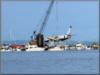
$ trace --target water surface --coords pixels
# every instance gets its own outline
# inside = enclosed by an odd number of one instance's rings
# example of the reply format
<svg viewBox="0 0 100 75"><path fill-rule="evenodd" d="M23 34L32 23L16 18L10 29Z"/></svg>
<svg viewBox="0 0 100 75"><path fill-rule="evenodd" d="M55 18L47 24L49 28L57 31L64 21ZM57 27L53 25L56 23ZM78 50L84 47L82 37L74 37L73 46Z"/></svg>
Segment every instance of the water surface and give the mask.
<svg viewBox="0 0 100 75"><path fill-rule="evenodd" d="M2 52L1 55L2 59L1 60L1 71L4 75L4 73L9 74L16 74L14 73L21 74L95 74L99 73L99 51L97 50L94 50L90 51L70 51L54 52L45 51L41 52Z"/></svg>

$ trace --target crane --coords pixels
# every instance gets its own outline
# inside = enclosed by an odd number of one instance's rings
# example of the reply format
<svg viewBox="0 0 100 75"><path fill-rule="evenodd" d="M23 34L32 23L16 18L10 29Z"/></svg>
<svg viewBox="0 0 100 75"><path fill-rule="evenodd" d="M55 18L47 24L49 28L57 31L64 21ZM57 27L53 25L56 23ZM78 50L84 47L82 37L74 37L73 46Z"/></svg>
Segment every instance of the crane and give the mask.
<svg viewBox="0 0 100 75"><path fill-rule="evenodd" d="M44 19L41 26L39 31L36 35L36 38L35 38L37 42L37 46L39 47L43 47L44 45L44 37L43 32L48 20L49 16L51 12L52 6L53 8L54 0L51 0L50 4L47 11Z"/></svg>

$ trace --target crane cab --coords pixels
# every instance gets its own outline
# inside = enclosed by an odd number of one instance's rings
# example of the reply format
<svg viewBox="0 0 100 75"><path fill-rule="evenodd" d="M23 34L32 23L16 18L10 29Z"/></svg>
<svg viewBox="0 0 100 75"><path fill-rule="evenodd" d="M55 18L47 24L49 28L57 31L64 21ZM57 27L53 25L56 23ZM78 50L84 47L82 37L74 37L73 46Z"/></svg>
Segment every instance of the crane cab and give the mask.
<svg viewBox="0 0 100 75"><path fill-rule="evenodd" d="M36 37L37 43L38 48L39 47L43 47L44 45L44 35L40 33L39 34L38 33Z"/></svg>

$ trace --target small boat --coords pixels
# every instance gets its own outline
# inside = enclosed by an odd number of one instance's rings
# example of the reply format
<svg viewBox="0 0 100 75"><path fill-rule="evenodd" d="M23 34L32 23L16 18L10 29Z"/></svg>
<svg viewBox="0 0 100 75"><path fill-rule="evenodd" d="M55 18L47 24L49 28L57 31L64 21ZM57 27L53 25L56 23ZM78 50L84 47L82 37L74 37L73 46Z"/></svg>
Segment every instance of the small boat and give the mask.
<svg viewBox="0 0 100 75"><path fill-rule="evenodd" d="M51 48L47 51L64 51L64 48L59 47L61 46L57 46L52 48Z"/></svg>
<svg viewBox="0 0 100 75"><path fill-rule="evenodd" d="M44 51L46 49L42 47L38 47L37 45L26 45L25 49L26 47L25 51Z"/></svg>
<svg viewBox="0 0 100 75"><path fill-rule="evenodd" d="M83 48L83 44L81 42L77 42L76 47L77 50L82 50Z"/></svg>

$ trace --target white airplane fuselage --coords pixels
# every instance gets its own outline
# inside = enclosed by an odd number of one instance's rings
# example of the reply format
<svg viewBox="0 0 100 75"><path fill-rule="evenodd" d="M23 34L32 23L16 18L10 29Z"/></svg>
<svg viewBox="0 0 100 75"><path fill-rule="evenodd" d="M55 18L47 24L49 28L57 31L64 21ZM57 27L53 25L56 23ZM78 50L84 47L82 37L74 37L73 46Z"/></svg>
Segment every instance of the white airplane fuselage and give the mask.
<svg viewBox="0 0 100 75"><path fill-rule="evenodd" d="M59 35L51 36L46 38L46 41L61 41L66 40L71 38L71 32L72 26L70 26L66 34L64 35Z"/></svg>

